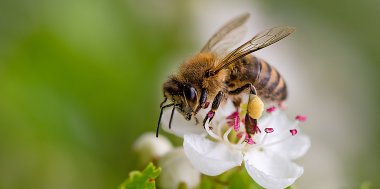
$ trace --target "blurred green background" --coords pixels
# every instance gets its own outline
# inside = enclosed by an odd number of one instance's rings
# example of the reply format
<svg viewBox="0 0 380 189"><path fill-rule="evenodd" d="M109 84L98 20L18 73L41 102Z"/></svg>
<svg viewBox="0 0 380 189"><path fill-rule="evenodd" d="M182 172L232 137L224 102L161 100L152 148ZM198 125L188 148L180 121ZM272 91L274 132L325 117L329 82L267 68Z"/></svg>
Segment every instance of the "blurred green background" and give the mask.
<svg viewBox="0 0 380 189"><path fill-rule="evenodd" d="M144 131L154 131L159 111L158 105L161 99L161 84L173 66L172 57L183 59L196 52L201 46L198 37L194 32L194 4L202 5L203 1L149 0L136 1L74 0L63 1L49 0L0 0L0 188L114 188L124 180L130 170L137 168L135 162L137 158L131 151L131 144ZM370 181L375 185L380 186L380 177L378 173L380 166L380 129L378 121L380 91L379 86L380 54L378 45L380 41L380 26L379 21L380 1L371 0L355 1L330 1L326 0L310 1L297 0L283 1L269 0L265 1L243 1L253 6L260 5L261 11L277 20L284 19L307 27L316 24L320 26L328 26L355 47L365 59L352 66L353 72L371 76L371 94L358 95L355 100L360 102L361 98L370 98L371 104L355 115L359 121L364 114L368 119L361 125L357 125L357 132L361 132L364 145L352 148L355 155L342 160L344 167L344 188L356 188L364 181ZM204 10L226 8L225 1L211 1ZM371 73L361 73L361 67L366 67ZM334 52L329 46L323 46L325 51ZM329 67L330 62L321 62L324 66ZM337 140L357 140L350 138L341 138ZM355 90L357 86L353 86L346 91ZM355 80L357 75L352 75L350 79ZM222 23L207 29L214 29ZM318 156L312 157L318 163ZM235 5L242 2L234 0ZM332 79L339 76L329 75ZM339 53L335 56L347 56ZM310 172L314 170L305 168Z"/></svg>

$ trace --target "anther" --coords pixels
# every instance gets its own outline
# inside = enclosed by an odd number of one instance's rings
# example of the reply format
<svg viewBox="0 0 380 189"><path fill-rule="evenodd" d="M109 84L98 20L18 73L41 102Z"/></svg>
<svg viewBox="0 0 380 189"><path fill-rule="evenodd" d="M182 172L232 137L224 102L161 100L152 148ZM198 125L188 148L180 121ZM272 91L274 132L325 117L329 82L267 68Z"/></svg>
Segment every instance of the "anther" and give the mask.
<svg viewBox="0 0 380 189"><path fill-rule="evenodd" d="M243 132L240 132L235 136L240 139L241 138L244 136L242 135L246 133Z"/></svg>
<svg viewBox="0 0 380 189"><path fill-rule="evenodd" d="M297 129L291 129L290 132L292 135L293 136L294 136L298 133Z"/></svg>
<svg viewBox="0 0 380 189"><path fill-rule="evenodd" d="M255 144L255 143L251 137L247 134L246 137L245 142L248 144Z"/></svg>
<svg viewBox="0 0 380 189"><path fill-rule="evenodd" d="M234 128L235 132L239 131L240 127L240 119L238 115L234 120Z"/></svg>
<svg viewBox="0 0 380 189"><path fill-rule="evenodd" d="M266 128L263 130L267 133L271 133L274 132L274 129L272 128Z"/></svg>
<svg viewBox="0 0 380 189"><path fill-rule="evenodd" d="M301 122L305 122L307 120L307 116L299 115L298 115L294 118L297 120Z"/></svg>
<svg viewBox="0 0 380 189"><path fill-rule="evenodd" d="M261 133L261 132L260 128L256 125L252 128L253 133L256 134Z"/></svg>
<svg viewBox="0 0 380 189"><path fill-rule="evenodd" d="M236 110L236 112L233 112L231 115L227 116L227 119L233 119L239 116L239 114Z"/></svg>
<svg viewBox="0 0 380 189"><path fill-rule="evenodd" d="M275 108L277 107L273 106L266 109L267 114L268 113L271 113L275 111L277 109Z"/></svg>

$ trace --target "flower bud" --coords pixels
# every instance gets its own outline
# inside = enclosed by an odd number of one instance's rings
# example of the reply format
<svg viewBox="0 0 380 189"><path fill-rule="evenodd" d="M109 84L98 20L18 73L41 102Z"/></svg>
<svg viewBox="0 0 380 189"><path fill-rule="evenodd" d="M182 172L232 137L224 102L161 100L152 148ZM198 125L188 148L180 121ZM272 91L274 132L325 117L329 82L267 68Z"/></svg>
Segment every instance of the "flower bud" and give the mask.
<svg viewBox="0 0 380 189"><path fill-rule="evenodd" d="M146 133L142 135L134 142L133 149L138 153L139 157L140 163L144 165L153 160L156 160L163 156L173 148L172 144L170 142L166 137L162 136L162 135L157 138L154 133Z"/></svg>
<svg viewBox="0 0 380 189"><path fill-rule="evenodd" d="M200 172L193 167L190 162L187 158L184 153L183 148L175 148L164 156L159 160L158 164L162 169L161 174L158 181L158 185L162 188L169 189L177 189L179 185L186 185L187 189L195 188L199 185L201 177Z"/></svg>

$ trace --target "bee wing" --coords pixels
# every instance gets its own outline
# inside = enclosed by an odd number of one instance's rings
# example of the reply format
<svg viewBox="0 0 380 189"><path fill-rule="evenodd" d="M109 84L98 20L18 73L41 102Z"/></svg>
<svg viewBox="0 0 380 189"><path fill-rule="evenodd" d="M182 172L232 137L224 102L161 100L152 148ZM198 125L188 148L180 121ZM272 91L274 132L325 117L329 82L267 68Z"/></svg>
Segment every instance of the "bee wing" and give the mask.
<svg viewBox="0 0 380 189"><path fill-rule="evenodd" d="M220 45L223 43L231 43L233 39L233 41L238 41L237 37L242 36L244 36L236 33L243 33L244 31L242 27L241 26L247 21L249 17L249 13L245 13L233 19L226 24L217 31L208 41L201 50L201 52L206 52L215 51L215 47L220 46L219 49L223 49L222 46L227 46L225 45ZM228 35L230 34L235 34L233 35ZM222 50L217 50L220 51Z"/></svg>
<svg viewBox="0 0 380 189"><path fill-rule="evenodd" d="M266 47L274 43L275 43L289 35L296 30L295 29L295 28L287 26L283 26L285 27L280 27L272 28L263 32L260 33L255 36L250 40L231 52L220 61L221 63L211 70L215 73L225 68L231 64L237 61L246 55Z"/></svg>

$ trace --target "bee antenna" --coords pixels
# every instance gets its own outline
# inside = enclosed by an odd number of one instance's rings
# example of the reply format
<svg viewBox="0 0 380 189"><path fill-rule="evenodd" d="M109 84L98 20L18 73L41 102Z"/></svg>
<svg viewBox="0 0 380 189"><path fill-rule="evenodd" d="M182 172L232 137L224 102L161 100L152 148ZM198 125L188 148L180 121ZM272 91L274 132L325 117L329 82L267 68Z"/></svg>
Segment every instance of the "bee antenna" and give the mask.
<svg viewBox="0 0 380 189"><path fill-rule="evenodd" d="M175 107L174 104L175 106L174 102L173 104L169 104L161 107L160 115L159 118L156 130L156 137L158 137L160 127L161 119L163 114L163 110L168 107L173 106ZM174 110L173 109L171 116L170 122L169 125L170 125L172 118Z"/></svg>
<svg viewBox="0 0 380 189"><path fill-rule="evenodd" d="M171 125L174 113L175 107L176 107L174 103L174 105L171 113L171 115L169 123L169 129L171 129Z"/></svg>

